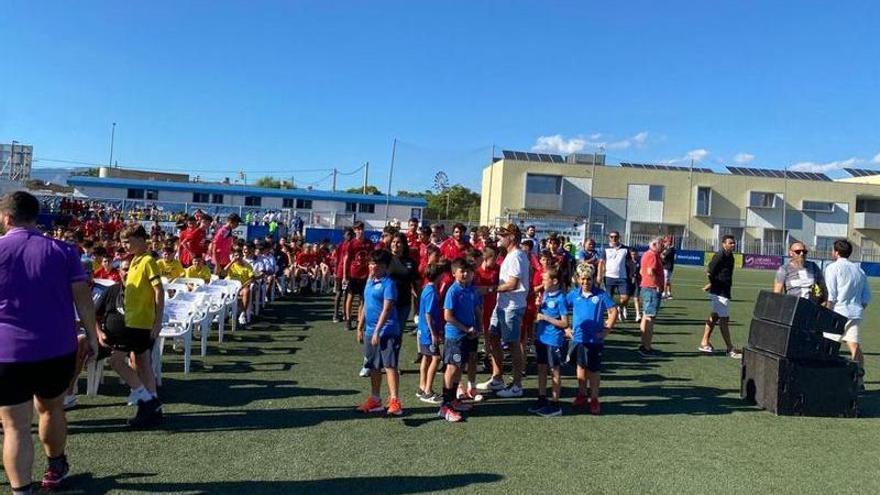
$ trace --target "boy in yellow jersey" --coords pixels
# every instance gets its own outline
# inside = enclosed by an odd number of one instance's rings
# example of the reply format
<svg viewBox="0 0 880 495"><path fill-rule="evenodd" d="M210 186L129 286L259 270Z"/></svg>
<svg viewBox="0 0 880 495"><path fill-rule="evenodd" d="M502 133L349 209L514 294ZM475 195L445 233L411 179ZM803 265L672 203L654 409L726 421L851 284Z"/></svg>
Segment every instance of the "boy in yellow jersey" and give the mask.
<svg viewBox="0 0 880 495"><path fill-rule="evenodd" d="M193 255L193 262L191 266L185 269L184 277L189 278L198 278L204 280L205 283L209 283L211 279L211 272L205 263L203 256L200 254Z"/></svg>
<svg viewBox="0 0 880 495"><path fill-rule="evenodd" d="M250 310L250 285L254 278L254 271L250 264L244 261L243 252L241 247L236 246L232 251L232 260L225 268L225 278L239 281L242 285L239 291L239 297L241 301L238 318L241 325L249 323L251 317Z"/></svg>
<svg viewBox="0 0 880 495"><path fill-rule="evenodd" d="M129 426L136 428L146 428L158 425L162 418L161 403L157 396L156 382L151 363L151 351L162 327L162 319L164 308L164 291L161 280L161 275L157 263L147 251L147 235L143 225L130 225L121 232L121 242L130 255L128 270L124 275L124 314L112 319L108 317L103 330L99 335L99 339L114 348L115 352L131 353L134 369L145 390L138 390L140 397L132 397L138 406L137 414L128 421Z"/></svg>
<svg viewBox="0 0 880 495"><path fill-rule="evenodd" d="M173 247L165 247L163 251L163 258L157 262L162 277L165 277L168 281L172 281L177 278L184 276L185 270L180 261L175 258L175 251Z"/></svg>

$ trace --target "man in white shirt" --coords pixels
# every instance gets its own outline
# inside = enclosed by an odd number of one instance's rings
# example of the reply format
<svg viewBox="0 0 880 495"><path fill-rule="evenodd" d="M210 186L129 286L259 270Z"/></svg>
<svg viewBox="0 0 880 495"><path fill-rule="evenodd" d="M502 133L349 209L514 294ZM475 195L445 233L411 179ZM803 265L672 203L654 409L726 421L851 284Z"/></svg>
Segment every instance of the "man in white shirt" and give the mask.
<svg viewBox="0 0 880 495"><path fill-rule="evenodd" d="M494 390L499 397L519 397L523 396L522 381L522 374L524 367L524 354L519 344L521 327L527 303L528 285L530 278L530 265L526 253L520 249L521 232L515 224L510 223L496 231L499 236L499 248L507 252L500 267L497 302L490 320L489 336L487 341L493 364L493 369L500 373L486 382L479 384L478 388L484 390ZM502 341L507 345L511 354L513 371L512 384L506 388L500 372L503 361Z"/></svg>
<svg viewBox="0 0 880 495"><path fill-rule="evenodd" d="M618 231L610 231L609 236L609 244L604 250L604 254L599 262L599 280L604 280L604 289L613 300L616 291L619 297L618 315L621 320L627 320L627 313L626 309L630 295L630 290L626 264L629 253L628 248L619 242L620 236Z"/></svg>
<svg viewBox="0 0 880 495"><path fill-rule="evenodd" d="M852 360L858 363L861 370L860 387L863 387L863 377L864 371L863 358L860 346L859 327L866 307L871 298L870 289L865 272L857 265L848 261L853 249L851 243L845 239L840 239L834 242L832 256L834 262L825 268L825 281L828 291L828 297L827 306L848 319L842 339L849 348Z"/></svg>

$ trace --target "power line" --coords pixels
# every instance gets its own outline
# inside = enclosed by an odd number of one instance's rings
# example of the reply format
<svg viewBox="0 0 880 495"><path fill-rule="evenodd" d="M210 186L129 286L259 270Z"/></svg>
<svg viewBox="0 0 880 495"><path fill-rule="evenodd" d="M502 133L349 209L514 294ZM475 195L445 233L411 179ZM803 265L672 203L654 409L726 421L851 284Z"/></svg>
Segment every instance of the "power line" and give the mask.
<svg viewBox="0 0 880 495"><path fill-rule="evenodd" d="M184 170L188 172L225 174L226 173L233 174L238 173L240 169L219 169L215 168L207 169L196 169L183 166L176 167L160 166L128 165L121 168L138 168L151 169L155 171L166 171L170 168L177 170ZM284 175L295 174L326 172L332 172L333 168L292 169L285 168L280 169L246 170L249 174L282 174ZM106 166L106 164L67 159L49 158L39 157L32 160L34 162L44 162L59 163L88 166L93 167L101 167ZM364 168L363 165L352 171L344 173L338 171L338 174L346 176L356 174Z"/></svg>

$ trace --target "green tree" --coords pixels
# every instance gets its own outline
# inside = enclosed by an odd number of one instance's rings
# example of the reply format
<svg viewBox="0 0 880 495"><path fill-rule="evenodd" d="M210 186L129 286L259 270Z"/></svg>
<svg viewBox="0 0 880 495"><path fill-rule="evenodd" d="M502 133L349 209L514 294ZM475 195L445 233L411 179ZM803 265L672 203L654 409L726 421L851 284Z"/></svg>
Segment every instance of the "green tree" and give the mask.
<svg viewBox="0 0 880 495"><path fill-rule="evenodd" d="M83 168L74 170L71 174L73 176L80 176L99 177L99 168L95 167L89 168Z"/></svg>
<svg viewBox="0 0 880 495"><path fill-rule="evenodd" d="M270 176L266 176L259 179L255 182L255 186L260 187L267 188L282 189L282 182Z"/></svg>
<svg viewBox="0 0 880 495"><path fill-rule="evenodd" d="M474 221L478 219L480 202L480 195L466 187L459 184L456 184L439 193L428 191L425 192L423 197L426 199L428 204L425 213L425 219L440 219L449 220L449 219Z"/></svg>
<svg viewBox="0 0 880 495"><path fill-rule="evenodd" d="M366 194L371 195L384 195L376 186L372 185L368 185L366 189ZM361 194L365 193L363 187L354 187L346 190L347 193Z"/></svg>

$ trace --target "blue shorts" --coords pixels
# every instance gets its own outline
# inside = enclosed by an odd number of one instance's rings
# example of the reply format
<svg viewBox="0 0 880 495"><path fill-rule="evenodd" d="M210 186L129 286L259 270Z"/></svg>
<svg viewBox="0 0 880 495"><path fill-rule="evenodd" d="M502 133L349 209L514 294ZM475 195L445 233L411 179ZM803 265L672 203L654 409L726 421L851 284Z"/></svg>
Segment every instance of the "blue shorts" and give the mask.
<svg viewBox="0 0 880 495"><path fill-rule="evenodd" d="M518 343L520 340L520 332L525 312L525 308L511 309L501 309L496 305L490 320L490 334L499 337L503 343Z"/></svg>
<svg viewBox="0 0 880 495"><path fill-rule="evenodd" d="M627 296L631 294L629 281L625 278L615 278L605 277L604 281L605 285L605 290L611 298L613 297L615 292L622 296Z"/></svg>
<svg viewBox="0 0 880 495"><path fill-rule="evenodd" d="M469 349L470 345L466 342L467 338L461 338L459 339L446 340L444 348L444 363L456 366L461 367L469 360Z"/></svg>
<svg viewBox="0 0 880 495"><path fill-rule="evenodd" d="M593 343L591 344L574 344L574 353L576 357L577 367L584 368L592 372L599 372L601 369L602 355L604 348L604 343Z"/></svg>
<svg viewBox="0 0 880 495"><path fill-rule="evenodd" d="M387 336L380 337L379 346L373 346L370 342L370 338L365 337L364 348L364 367L368 369L379 370L386 368L397 368L401 344L399 336Z"/></svg>
<svg viewBox="0 0 880 495"><path fill-rule="evenodd" d="M536 363L539 365L546 365L552 368L560 368L564 362L563 353L561 347L553 346L545 344L539 341L535 342Z"/></svg>
<svg viewBox="0 0 880 495"><path fill-rule="evenodd" d="M659 291L654 288L641 288L640 298L642 302L643 315L646 317L652 318L656 316L660 307L660 298Z"/></svg>
<svg viewBox="0 0 880 495"><path fill-rule="evenodd" d="M432 344L425 344L419 343L419 354L426 356L439 356L441 355L439 346Z"/></svg>

